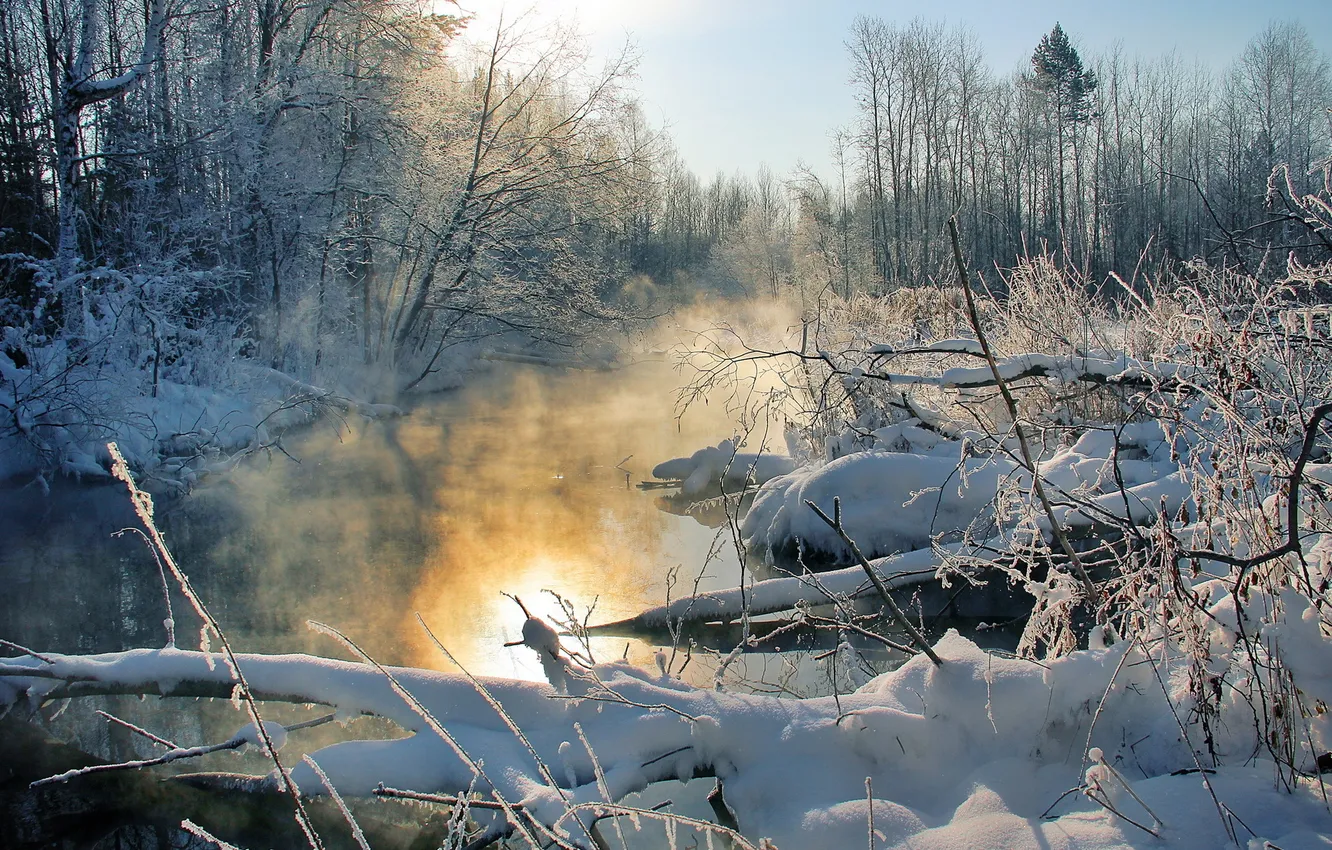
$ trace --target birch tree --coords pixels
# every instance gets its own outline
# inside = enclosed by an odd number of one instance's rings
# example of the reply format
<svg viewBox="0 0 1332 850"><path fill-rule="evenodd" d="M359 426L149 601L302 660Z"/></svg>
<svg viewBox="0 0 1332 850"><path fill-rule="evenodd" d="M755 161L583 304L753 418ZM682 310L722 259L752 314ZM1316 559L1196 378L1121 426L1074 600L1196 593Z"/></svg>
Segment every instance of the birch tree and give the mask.
<svg viewBox="0 0 1332 850"><path fill-rule="evenodd" d="M103 40L106 30L102 5L95 0L81 0L76 10L52 5L51 0L41 0L41 16L48 74L52 93L59 217L57 255L58 274L64 280L76 270L80 256L78 241L78 196L81 166L90 158L80 156L82 138L80 119L83 112L90 105L122 95L139 82L157 59L167 15L165 0L151 0L137 60L113 76L102 76L100 72L108 64Z"/></svg>

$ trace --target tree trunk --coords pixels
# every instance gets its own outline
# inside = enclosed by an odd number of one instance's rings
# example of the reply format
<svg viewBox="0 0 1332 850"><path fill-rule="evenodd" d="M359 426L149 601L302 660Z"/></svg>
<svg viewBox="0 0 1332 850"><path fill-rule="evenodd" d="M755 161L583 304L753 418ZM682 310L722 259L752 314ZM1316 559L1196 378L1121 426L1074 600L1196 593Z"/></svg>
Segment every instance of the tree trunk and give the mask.
<svg viewBox="0 0 1332 850"><path fill-rule="evenodd" d="M42 14L45 30L48 69L52 76L58 200L58 237L56 255L58 276L64 281L77 270L81 256L78 239L79 128L81 111L87 106L122 94L134 86L156 61L166 20L165 0L152 0L143 43L137 63L117 77L101 80L94 78L94 67L102 21L100 4L95 0L82 0L80 42L77 55L71 63L66 55L63 73L55 72L60 62L59 41L52 26L47 3L42 2Z"/></svg>

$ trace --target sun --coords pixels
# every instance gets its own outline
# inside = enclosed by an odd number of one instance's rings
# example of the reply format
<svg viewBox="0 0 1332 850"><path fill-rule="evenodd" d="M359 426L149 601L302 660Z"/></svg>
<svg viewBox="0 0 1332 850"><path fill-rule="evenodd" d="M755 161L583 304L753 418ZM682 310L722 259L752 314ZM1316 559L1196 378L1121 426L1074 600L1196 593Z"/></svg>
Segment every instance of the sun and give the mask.
<svg viewBox="0 0 1332 850"><path fill-rule="evenodd" d="M663 25L687 12L691 2L665 2L661 0L639 0L635 2L620 0L485 0L458 0L457 5L436 0L436 10L442 13L462 13L474 16L469 28L474 32L492 31L501 18L511 21L523 18L539 24L557 23L574 26L591 36L612 36Z"/></svg>

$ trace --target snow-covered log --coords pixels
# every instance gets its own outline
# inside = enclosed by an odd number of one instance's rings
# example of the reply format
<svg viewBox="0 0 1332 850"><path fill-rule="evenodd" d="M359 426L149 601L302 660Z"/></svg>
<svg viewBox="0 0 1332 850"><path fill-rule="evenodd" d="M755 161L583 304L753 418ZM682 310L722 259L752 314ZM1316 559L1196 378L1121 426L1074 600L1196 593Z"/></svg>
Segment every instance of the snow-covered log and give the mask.
<svg viewBox="0 0 1332 850"><path fill-rule="evenodd" d="M707 691L618 662L590 668L569 695L539 684L348 663L312 657L241 655L237 658L257 696L334 705L341 714L373 713L393 719L409 734L397 740L347 741L316 751L311 757L344 796L371 794L380 783L409 791L459 793L482 771L481 789L578 846L592 846L578 816L587 820L625 794L658 780L712 774L724 784L726 802L752 846L763 836L785 850L853 846L864 840L872 812L877 846L1156 846L1156 841L1086 797L1063 800L1046 821L1040 817L1069 787L1081 787L1086 746L1095 746L1163 820L1163 836L1172 846L1199 848L1225 845L1227 825L1217 817L1213 792L1257 835L1288 847L1325 828L1328 814L1314 783L1276 791L1263 765L1222 767L1201 775L1174 718L1188 716L1188 691L1174 691L1171 662L1146 657L1137 642L1077 653L1043 664L990 655L954 633L936 643L942 667L920 656L849 694L809 700ZM7 659L0 669L0 701L6 705L85 693L123 692L225 695L236 685L222 657L195 652L141 650L100 656ZM1247 764L1254 744L1250 725L1239 721L1246 706L1236 695L1222 707L1237 721L1220 725L1213 746L1236 765ZM327 793L311 767L298 765L293 774L305 794ZM1308 638L1296 622L1282 636L1293 645ZM1314 746L1325 743L1325 722L1312 729ZM496 836L510 829L502 814L493 823Z"/></svg>
<svg viewBox="0 0 1332 850"><path fill-rule="evenodd" d="M730 492L739 490L748 484L761 485L794 469L794 465L790 458L765 452L739 452L733 440L724 440L716 446L700 449L687 458L675 458L658 464L652 471L653 478L665 481L680 481L682 493L687 496L708 496L720 494L722 488Z"/></svg>
<svg viewBox="0 0 1332 850"><path fill-rule="evenodd" d="M1001 378L1008 382L1032 378L1042 378L1065 384L1082 382L1139 389L1170 390L1185 382L1199 378L1203 373L1198 368L1169 362L1143 361L1121 355L1115 359L1080 356L1060 356L1038 353L1024 353L1006 357L996 362ZM868 371L861 372L864 376L903 386L925 386L955 390L998 386L995 375L989 366L948 368L937 375L883 373ZM968 349L946 348L938 350L945 353L975 353ZM916 353L935 350L929 347Z"/></svg>

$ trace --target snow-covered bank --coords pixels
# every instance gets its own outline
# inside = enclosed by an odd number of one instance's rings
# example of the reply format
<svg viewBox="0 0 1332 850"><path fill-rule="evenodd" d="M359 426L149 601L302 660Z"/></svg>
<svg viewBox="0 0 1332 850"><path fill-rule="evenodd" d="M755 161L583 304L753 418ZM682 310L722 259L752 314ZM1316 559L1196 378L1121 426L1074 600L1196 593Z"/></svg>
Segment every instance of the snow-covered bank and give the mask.
<svg viewBox="0 0 1332 850"><path fill-rule="evenodd" d="M845 561L850 554L840 537L805 504L810 501L826 510L841 496L845 530L870 557L891 555L955 541L968 532L978 541L1011 533L1016 519L1013 509L1031 488L1030 477L1012 457L1003 453L978 454L968 443L941 438L936 433L921 454L902 450L905 434L922 430L908 422L874 431L874 448L848 454L823 464L810 464L764 483L745 518L742 531L751 551L764 558L791 558L797 553ZM1156 423L1147 423L1112 430L1088 429L1072 445L1053 450L1039 467L1043 481L1063 497L1056 516L1073 527L1125 517L1144 523L1164 506L1175 513L1192 498L1181 476L1181 465L1189 463L1187 455L1171 460L1171 444Z"/></svg>
<svg viewBox="0 0 1332 850"><path fill-rule="evenodd" d="M847 695L803 700L705 691L619 662L570 670L567 698L547 685L393 668L386 674L366 665L300 656L239 656L240 665L256 696L333 705L345 716L372 712L392 719L411 735L397 741L347 741L311 755L343 795L367 795L380 783L397 788L452 793L476 785L585 845L587 840L570 812L613 801L656 780L715 774L744 834L755 843L764 836L782 850L858 846L873 827L875 847L1220 847L1237 831L1242 846L1312 847L1332 826L1319 777L1294 775L1263 759L1249 704L1238 690L1228 691L1207 743L1197 736L1181 658L1153 639L1079 652L1043 664L988 654L952 633L936 644L942 667L920 656ZM5 703L101 692L226 695L235 684L223 658L194 652L144 650L105 656L7 659L0 669L0 701ZM1332 661L1316 639L1317 622L1290 611L1295 618L1272 632L1310 665ZM1293 741L1305 771L1330 740L1326 714L1306 718L1304 741ZM325 793L320 779L302 764L292 774L307 793ZM1332 699L1325 677L1304 693L1308 703ZM1225 626L1212 625L1212 639L1227 641ZM1060 800L1061 793L1077 786L1084 792Z"/></svg>
<svg viewBox="0 0 1332 850"><path fill-rule="evenodd" d="M312 385L271 368L234 364L230 378L216 388L160 380L152 392L142 392L134 383L107 378L85 380L76 400L63 391L46 396L30 389L43 378L35 368L16 368L9 358L0 356L0 406L13 409L16 428L0 432L0 480L55 473L93 480L110 479L110 458L105 445L114 441L149 486L170 491L187 490L205 476L227 471L243 456L273 445L284 433L329 415L371 418L400 415L399 407L357 400L333 389Z"/></svg>

